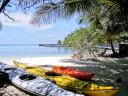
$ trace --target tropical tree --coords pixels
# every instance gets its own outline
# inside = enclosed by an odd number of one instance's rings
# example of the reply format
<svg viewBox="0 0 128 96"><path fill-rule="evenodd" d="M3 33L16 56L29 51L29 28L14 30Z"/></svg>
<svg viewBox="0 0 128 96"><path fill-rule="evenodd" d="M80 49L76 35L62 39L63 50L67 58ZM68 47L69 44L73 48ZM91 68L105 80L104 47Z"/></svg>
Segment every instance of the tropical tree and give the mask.
<svg viewBox="0 0 128 96"><path fill-rule="evenodd" d="M48 2L50 0L46 0L47 2L45 3L43 3L43 5L39 7L34 16L33 19L32 23L41 23L42 21L45 22L49 23L51 21L57 21L55 20L59 18L63 18L67 19L73 16L74 15L85 16L88 15L89 17L91 12L91 16L92 18L92 14L96 20L97 19L95 15L96 12L100 12L99 15L100 15L98 18L99 20L100 21L95 23L99 23L100 27L105 34L106 34L106 38L109 43L110 43L113 53L115 54L115 52L112 40L112 35L115 34L126 31L128 30L128 14L127 9L128 1L126 0L90 0L60 0L57 2L53 2L55 1L51 0ZM100 18L101 17L103 18Z"/></svg>
<svg viewBox="0 0 128 96"><path fill-rule="evenodd" d="M114 54L116 53L113 45L113 41L115 37L119 37L116 35L120 35L120 33L125 32L127 32L128 28L128 17L127 19L128 15L128 12L126 10L128 2L127 0L113 0L112 2L111 0L111 4L113 1L113 5L105 6L104 4L101 8L101 11L97 12L96 10L96 14L95 12L93 12L90 14L94 13L93 14L95 13L95 15L91 15L89 16L94 16L94 17L92 21L92 18L91 17L92 22L94 19L94 21L99 22L98 23L97 29L99 25L100 27L101 25L100 30L101 28L106 36L106 39L111 46L113 53ZM97 23L96 22L96 25L97 25Z"/></svg>
<svg viewBox="0 0 128 96"><path fill-rule="evenodd" d="M38 23L38 24L42 23L42 21L46 23L56 22L55 21L59 19L57 18L67 19L72 18L72 16L77 14L78 15L84 15L89 11L90 13L92 9L93 10L95 8L97 7L95 6L99 6L99 4L98 0L90 0L92 1L88 0L58 0L58 2L54 2L54 0L47 0L47 2L45 2L39 7L38 7L37 11L36 11L32 21L32 23Z"/></svg>
<svg viewBox="0 0 128 96"><path fill-rule="evenodd" d="M104 36L107 42L111 45L111 49L112 49L114 55L116 53L114 48L113 41L115 36L114 32L112 35L112 31L110 29L112 25L111 23L110 16L110 12L106 10L108 10L108 8L105 9L104 6L100 8L97 9L99 10L96 10L90 13L86 16L80 18L80 23L84 23L86 19L87 20L88 20L90 24L90 26L95 26L94 30L98 29L98 30L102 31L102 33L106 36Z"/></svg>
<svg viewBox="0 0 128 96"><path fill-rule="evenodd" d="M78 51L80 53L81 53L82 56L81 57L88 52L94 55L96 59L96 57L94 53L95 49L94 51L96 45L99 44L104 44L105 42L104 37L101 31L100 33L98 30L94 32L94 29L91 27L88 28L83 28L77 29L70 34L66 37L65 38L63 42L65 45L69 45L70 46L74 49Z"/></svg>

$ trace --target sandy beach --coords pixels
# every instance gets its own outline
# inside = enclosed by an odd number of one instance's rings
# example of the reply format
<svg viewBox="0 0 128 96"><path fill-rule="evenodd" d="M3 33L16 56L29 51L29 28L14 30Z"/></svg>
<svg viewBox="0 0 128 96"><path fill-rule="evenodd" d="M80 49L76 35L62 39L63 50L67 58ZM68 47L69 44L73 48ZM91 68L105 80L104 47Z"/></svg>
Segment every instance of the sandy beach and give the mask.
<svg viewBox="0 0 128 96"><path fill-rule="evenodd" d="M8 64L14 66L13 61L15 60L24 63L28 64L30 66L41 66L50 69L51 67L56 65L70 67L81 70L85 71L85 70L89 72L94 72L95 74L94 78L93 79L96 83L100 84L104 84L117 86L120 87L120 91L119 93L114 95L115 96L128 96L128 58L122 58L124 59L116 58L110 58L98 57L98 60L90 59L89 58L84 61L75 61L71 59L71 55L68 55L64 56L60 56L62 57L57 56L45 57L40 57L22 58L1 58L0 61ZM2 96L29 96L29 95L23 92L11 85L8 85L8 86L4 88L0 88L0 94L2 94ZM122 82L117 82L115 81L119 78L123 79L122 80ZM7 93L8 95L4 94Z"/></svg>

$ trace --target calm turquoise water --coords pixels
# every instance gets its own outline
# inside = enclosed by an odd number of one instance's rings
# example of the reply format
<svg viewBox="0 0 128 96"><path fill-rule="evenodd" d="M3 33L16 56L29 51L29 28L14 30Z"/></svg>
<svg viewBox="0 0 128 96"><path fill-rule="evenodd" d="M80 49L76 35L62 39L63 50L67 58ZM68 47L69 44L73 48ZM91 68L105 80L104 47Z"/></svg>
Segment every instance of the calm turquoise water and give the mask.
<svg viewBox="0 0 128 96"><path fill-rule="evenodd" d="M30 57L39 56L58 56L71 54L73 51L70 49L66 47L46 47L35 45L31 45L27 46L0 46L0 57L28 57L32 56Z"/></svg>

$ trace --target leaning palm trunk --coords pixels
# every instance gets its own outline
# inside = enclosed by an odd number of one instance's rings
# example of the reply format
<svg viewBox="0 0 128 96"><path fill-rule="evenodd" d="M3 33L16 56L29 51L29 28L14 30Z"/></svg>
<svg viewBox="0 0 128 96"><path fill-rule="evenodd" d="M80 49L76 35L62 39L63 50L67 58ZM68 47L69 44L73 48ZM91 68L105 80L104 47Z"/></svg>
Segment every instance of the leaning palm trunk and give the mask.
<svg viewBox="0 0 128 96"><path fill-rule="evenodd" d="M110 40L110 43L113 54L117 54L116 53L112 40Z"/></svg>
<svg viewBox="0 0 128 96"><path fill-rule="evenodd" d="M107 40L111 47L112 51L113 54L117 54L116 53L113 43L112 39L111 34L108 33L107 35L107 39L109 40Z"/></svg>
<svg viewBox="0 0 128 96"><path fill-rule="evenodd" d="M102 18L100 22L103 28L103 32L105 32L107 42L110 44L113 54L115 54L116 53L114 47L112 39L112 35L109 31L108 33L108 27L110 23L110 18L106 17Z"/></svg>

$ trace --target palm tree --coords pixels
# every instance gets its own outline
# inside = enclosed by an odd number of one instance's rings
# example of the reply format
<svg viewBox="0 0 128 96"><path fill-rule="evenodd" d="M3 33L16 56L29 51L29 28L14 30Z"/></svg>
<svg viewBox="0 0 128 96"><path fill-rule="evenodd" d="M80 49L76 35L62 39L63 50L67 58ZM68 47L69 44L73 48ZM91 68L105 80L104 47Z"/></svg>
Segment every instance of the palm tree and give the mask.
<svg viewBox="0 0 128 96"><path fill-rule="evenodd" d="M111 25L112 20L110 20L111 13L109 13L111 12L107 10L110 8L106 8L109 6L105 7L107 6L101 6L98 10L94 10L94 11L88 14L88 16L86 16L90 23L91 23L91 27L92 25L95 26L94 32L96 29L103 31L102 32L105 36L103 37L105 37L107 42L110 44L113 54L116 54L116 52L114 48L113 41L112 37L114 36L114 32L111 30L110 30L112 27L112 23ZM80 19L81 23L80 21L81 24L83 20L84 22L84 17Z"/></svg>
<svg viewBox="0 0 128 96"><path fill-rule="evenodd" d="M38 23L38 24L42 23L43 20L43 23L48 23L55 22L55 21L59 19L57 18L67 19L65 20L72 18L73 15L77 15L79 16L87 14L87 12L91 12L95 8L99 6L100 6L98 1L100 0L90 0L92 1L88 0L61 0L58 2L52 2L52 0L50 2L44 3L39 7L35 13L34 17L33 18L32 23Z"/></svg>
<svg viewBox="0 0 128 96"><path fill-rule="evenodd" d="M86 16L91 17L90 21L94 20L97 25L98 28L102 29L102 31L106 34L107 40L110 44L113 52L115 55L115 52L112 40L112 35L115 34L123 32L128 30L128 10L127 12L128 6L128 0L57 0L59 1L53 0L20 0L18 1L22 1L24 8L28 8L34 5L39 4L39 5L31 23L35 24L36 23L41 24L42 22L45 23L55 22L58 18L67 19L71 18L74 15L78 15L79 17L84 16Z"/></svg>

